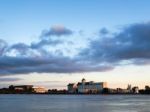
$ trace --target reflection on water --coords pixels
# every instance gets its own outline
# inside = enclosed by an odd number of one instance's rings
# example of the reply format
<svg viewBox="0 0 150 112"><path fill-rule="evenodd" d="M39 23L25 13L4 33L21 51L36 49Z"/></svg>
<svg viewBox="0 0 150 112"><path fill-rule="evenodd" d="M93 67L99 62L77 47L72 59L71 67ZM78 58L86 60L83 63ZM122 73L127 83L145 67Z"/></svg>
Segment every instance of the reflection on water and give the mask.
<svg viewBox="0 0 150 112"><path fill-rule="evenodd" d="M138 95L91 95L0 95L0 112L150 112L150 96Z"/></svg>

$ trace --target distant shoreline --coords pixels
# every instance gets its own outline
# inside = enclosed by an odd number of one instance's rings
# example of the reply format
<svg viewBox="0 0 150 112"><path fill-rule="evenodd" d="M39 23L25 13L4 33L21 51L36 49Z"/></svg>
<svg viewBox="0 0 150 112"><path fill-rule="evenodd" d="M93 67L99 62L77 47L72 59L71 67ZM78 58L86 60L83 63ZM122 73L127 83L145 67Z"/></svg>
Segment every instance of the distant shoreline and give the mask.
<svg viewBox="0 0 150 112"><path fill-rule="evenodd" d="M56 94L42 93L14 93L16 94L10 93L0 93L0 95L70 95L68 96L73 95L77 95L75 96L82 95L88 95L86 96L90 95L88 96L93 95L105 95L103 96L108 95L136 95L134 96L139 95L150 95L150 94L68 94L70 93L66 94Z"/></svg>

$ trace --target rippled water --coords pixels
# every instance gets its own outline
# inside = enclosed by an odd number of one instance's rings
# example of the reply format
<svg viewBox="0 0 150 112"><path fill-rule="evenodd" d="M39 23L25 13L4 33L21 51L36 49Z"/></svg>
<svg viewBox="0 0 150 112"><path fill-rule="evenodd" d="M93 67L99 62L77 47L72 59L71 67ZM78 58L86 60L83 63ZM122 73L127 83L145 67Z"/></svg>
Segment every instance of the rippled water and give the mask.
<svg viewBox="0 0 150 112"><path fill-rule="evenodd" d="M150 112L150 96L138 95L0 95L0 112Z"/></svg>

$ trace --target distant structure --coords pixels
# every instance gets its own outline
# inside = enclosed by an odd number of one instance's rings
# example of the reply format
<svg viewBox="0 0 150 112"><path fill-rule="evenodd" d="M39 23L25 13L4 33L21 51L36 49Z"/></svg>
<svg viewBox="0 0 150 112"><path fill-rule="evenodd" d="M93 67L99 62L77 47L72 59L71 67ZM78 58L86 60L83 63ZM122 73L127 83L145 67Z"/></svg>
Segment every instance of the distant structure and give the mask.
<svg viewBox="0 0 150 112"><path fill-rule="evenodd" d="M98 93L101 93L104 88L107 88L107 83L105 82L93 82L95 81L85 82L87 81L83 78L80 83L79 81L77 84L73 83L68 84L68 92L71 93L77 93L75 92L80 93L96 93L94 94Z"/></svg>
<svg viewBox="0 0 150 112"><path fill-rule="evenodd" d="M136 86L132 88L132 92L135 94L138 94L139 92L139 88Z"/></svg>
<svg viewBox="0 0 150 112"><path fill-rule="evenodd" d="M32 91L33 85L20 85L16 86L12 86L14 89L14 90L19 92L20 91ZM11 88L11 86L9 87Z"/></svg>
<svg viewBox="0 0 150 112"><path fill-rule="evenodd" d="M77 84L73 83L69 83L67 86L68 88L68 92L71 93L77 93Z"/></svg>
<svg viewBox="0 0 150 112"><path fill-rule="evenodd" d="M14 93L46 93L49 91L43 87L35 87L32 85L19 85L15 86L11 85L10 87L9 85L9 90Z"/></svg>
<svg viewBox="0 0 150 112"><path fill-rule="evenodd" d="M128 84L127 89L128 93L132 93L134 91L132 89L132 85L130 84Z"/></svg>
<svg viewBox="0 0 150 112"><path fill-rule="evenodd" d="M33 92L38 93L47 93L48 91L46 88L42 87L33 87Z"/></svg>

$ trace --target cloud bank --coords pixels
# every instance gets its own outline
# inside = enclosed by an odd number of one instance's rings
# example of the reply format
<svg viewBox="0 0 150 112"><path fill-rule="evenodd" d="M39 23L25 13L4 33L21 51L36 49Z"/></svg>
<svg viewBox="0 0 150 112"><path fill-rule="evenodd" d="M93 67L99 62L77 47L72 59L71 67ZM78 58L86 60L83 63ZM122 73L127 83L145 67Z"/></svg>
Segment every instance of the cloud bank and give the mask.
<svg viewBox="0 0 150 112"><path fill-rule="evenodd" d="M23 79L18 78L0 78L0 82L6 82L19 81Z"/></svg>
<svg viewBox="0 0 150 112"><path fill-rule="evenodd" d="M73 31L63 26L55 27L50 28L50 30L45 30L40 37L39 42L33 42L29 45L22 43L18 43L10 46L4 40L0 40L0 75L28 74L36 72L37 73L67 73L90 72L98 72L111 70L117 66L126 64L130 64L141 65L150 64L150 23L136 23L138 24L133 24L123 28L116 32L110 34L108 29L104 28L100 30L98 38L89 41L89 44L84 48L78 49L80 52L72 57L63 55L62 50L58 50L55 52L60 52L59 55L51 52L47 50L44 46L48 46L52 47L52 48L65 42L65 39L60 39L60 36L68 36L73 35ZM71 49L70 43L67 47ZM76 39L71 41L76 42ZM52 39L54 35L55 39ZM64 48L59 48L62 49Z"/></svg>
<svg viewBox="0 0 150 112"><path fill-rule="evenodd" d="M87 58L85 59L91 59L91 61L105 62L107 63L118 62L126 60L131 60L132 62L139 61L143 61L144 63L144 59L146 61L150 59L150 23L144 23L142 24L133 24L127 27L126 27L119 32L117 33L113 33L112 36L108 36L106 35L100 39L100 38L97 39L93 41L91 41L89 48L83 50L80 55L84 55L82 56ZM133 60L135 61L132 61Z"/></svg>

